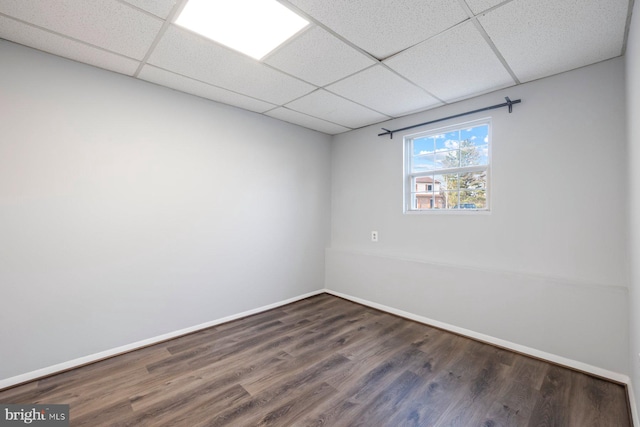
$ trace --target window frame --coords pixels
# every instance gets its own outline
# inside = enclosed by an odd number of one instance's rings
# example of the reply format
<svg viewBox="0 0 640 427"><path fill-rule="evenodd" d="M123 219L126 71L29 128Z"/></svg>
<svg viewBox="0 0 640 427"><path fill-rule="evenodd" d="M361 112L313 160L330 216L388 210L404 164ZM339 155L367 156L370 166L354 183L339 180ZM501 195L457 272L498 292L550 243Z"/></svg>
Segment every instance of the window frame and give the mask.
<svg viewBox="0 0 640 427"><path fill-rule="evenodd" d="M492 117L483 118L425 130L416 133L408 134L403 137L403 214L457 214L468 215L487 214L491 213L491 171L493 146L492 127ZM487 165L462 166L454 168L440 169L416 173L411 172L413 152L413 140L417 139L475 127L487 124L488 129L487 134L488 138L487 147ZM444 175L448 173L464 173L486 171L485 198L487 207L479 209L417 209L413 208L412 189L413 180L421 176ZM431 198L432 204L435 199ZM434 193L436 187L434 182Z"/></svg>

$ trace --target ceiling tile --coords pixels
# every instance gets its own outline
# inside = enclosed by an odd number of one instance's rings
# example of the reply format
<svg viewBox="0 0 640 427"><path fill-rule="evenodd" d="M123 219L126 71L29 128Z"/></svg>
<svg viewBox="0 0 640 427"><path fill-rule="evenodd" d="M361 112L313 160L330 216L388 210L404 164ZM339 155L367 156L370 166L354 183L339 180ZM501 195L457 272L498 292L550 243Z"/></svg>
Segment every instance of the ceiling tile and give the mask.
<svg viewBox="0 0 640 427"><path fill-rule="evenodd" d="M157 84L332 134L438 106L441 101L452 102L513 85L513 73L522 81L529 81L619 56L624 49L629 0L277 0L308 18L313 23L260 62L182 28L164 22L185 0L0 0L0 38L119 73L136 76L143 58L150 57L137 77ZM507 71L503 64L506 60L511 70ZM477 17L469 20L469 10Z"/></svg>
<svg viewBox="0 0 640 427"><path fill-rule="evenodd" d="M363 71L327 87L326 89L332 92L390 116L398 116L437 106L443 103L428 94L422 89L405 80L383 66L379 65Z"/></svg>
<svg viewBox="0 0 640 427"><path fill-rule="evenodd" d="M471 21L460 25L404 52L384 62L389 67L430 92L439 98L448 102L516 84Z"/></svg>
<svg viewBox="0 0 640 427"><path fill-rule="evenodd" d="M332 123L295 111L283 107L279 107L266 113L268 116L291 123L332 135L342 133L350 130L351 129Z"/></svg>
<svg viewBox="0 0 640 427"><path fill-rule="evenodd" d="M501 3L505 2L505 0L465 0L465 1L474 14L477 15L488 9L497 5Z"/></svg>
<svg viewBox="0 0 640 427"><path fill-rule="evenodd" d="M323 86L338 80L374 64L374 60L355 49L329 33L320 27L314 26L266 58L264 62L272 66L318 86Z"/></svg>
<svg viewBox="0 0 640 427"><path fill-rule="evenodd" d="M176 73L242 94L276 104L283 104L312 91L316 87L271 68L249 57L222 46L181 28L170 26L150 57L148 63Z"/></svg>
<svg viewBox="0 0 640 427"><path fill-rule="evenodd" d="M239 94L185 77L152 66L146 65L139 74L138 78L154 83L215 101L242 108L248 110L261 113L269 110L275 107L275 105Z"/></svg>
<svg viewBox="0 0 640 427"><path fill-rule="evenodd" d="M384 59L424 40L468 18L464 10L457 1L445 0L350 0L287 0L292 4L309 14L338 34L379 59Z"/></svg>
<svg viewBox="0 0 640 427"><path fill-rule="evenodd" d="M31 23L44 28L135 59L142 59L151 45L162 25L162 20L151 16L114 0L87 1L83 0L1 0L0 5L0 13Z"/></svg>
<svg viewBox="0 0 640 427"><path fill-rule="evenodd" d="M621 55L625 32L625 26L629 4L629 0L584 1L529 0L515 0L479 18L479 21L516 75L522 81L529 81L572 69Z"/></svg>
<svg viewBox="0 0 640 427"><path fill-rule="evenodd" d="M128 58L96 48L59 35L4 17L0 15L0 38L8 40L63 57L127 75L133 75L137 69L139 62Z"/></svg>
<svg viewBox="0 0 640 427"><path fill-rule="evenodd" d="M177 0L124 0L124 1L141 9L151 13L155 15L164 19L167 18L172 9L176 5Z"/></svg>
<svg viewBox="0 0 640 427"><path fill-rule="evenodd" d="M327 121L351 128L356 128L388 119L388 117L345 99L324 90L318 90L312 93L294 101L286 105L286 107Z"/></svg>

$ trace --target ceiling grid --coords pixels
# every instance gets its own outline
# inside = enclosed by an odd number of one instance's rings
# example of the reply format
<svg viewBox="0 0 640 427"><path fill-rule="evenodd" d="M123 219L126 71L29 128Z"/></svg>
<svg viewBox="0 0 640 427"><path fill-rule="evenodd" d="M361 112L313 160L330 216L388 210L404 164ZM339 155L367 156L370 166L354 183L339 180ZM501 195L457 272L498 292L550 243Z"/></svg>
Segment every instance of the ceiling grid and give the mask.
<svg viewBox="0 0 640 427"><path fill-rule="evenodd" d="M624 53L632 0L429 0L277 0L311 22L307 28L258 61L175 25L175 20L188 0L0 0L0 38L84 63L330 134L336 134L581 67L619 56Z"/></svg>

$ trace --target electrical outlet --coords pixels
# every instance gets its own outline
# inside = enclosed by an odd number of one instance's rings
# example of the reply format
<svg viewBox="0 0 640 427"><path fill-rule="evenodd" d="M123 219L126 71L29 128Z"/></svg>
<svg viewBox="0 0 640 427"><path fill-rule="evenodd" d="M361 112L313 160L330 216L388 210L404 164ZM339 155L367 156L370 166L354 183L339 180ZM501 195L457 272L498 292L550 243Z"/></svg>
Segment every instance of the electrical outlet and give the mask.
<svg viewBox="0 0 640 427"><path fill-rule="evenodd" d="M371 241L373 242L377 242L378 240L378 232L376 231L371 231Z"/></svg>

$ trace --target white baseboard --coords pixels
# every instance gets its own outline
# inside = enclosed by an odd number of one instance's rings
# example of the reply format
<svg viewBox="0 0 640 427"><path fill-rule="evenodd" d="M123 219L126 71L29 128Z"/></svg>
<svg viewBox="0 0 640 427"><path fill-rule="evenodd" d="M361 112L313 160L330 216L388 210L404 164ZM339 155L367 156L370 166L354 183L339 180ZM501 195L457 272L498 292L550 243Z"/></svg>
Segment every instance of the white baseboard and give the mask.
<svg viewBox="0 0 640 427"><path fill-rule="evenodd" d="M627 388L633 424L640 426L632 385L628 376L563 357L462 328L394 308L328 289L323 289L275 303L194 326L115 348L37 370L6 379L0 380L0 390L81 366L181 336L224 323L272 309L323 293L327 293L338 297L422 323L527 355L588 373L620 383L625 384Z"/></svg>
<svg viewBox="0 0 640 427"><path fill-rule="evenodd" d="M132 351L201 330L241 318L269 310L326 292L323 290L319 290L282 301L222 318L140 341L79 358L5 379L0 380L0 390L37 379L81 366Z"/></svg>
<svg viewBox="0 0 640 427"><path fill-rule="evenodd" d="M630 379L628 376L560 356L521 345L463 328L452 325L408 312L338 292L325 288L325 292L354 302L396 315L458 334L520 353L567 367L630 386Z"/></svg>

